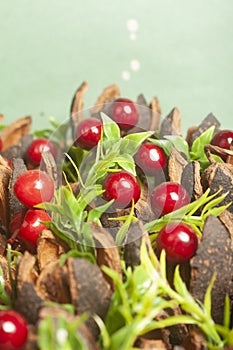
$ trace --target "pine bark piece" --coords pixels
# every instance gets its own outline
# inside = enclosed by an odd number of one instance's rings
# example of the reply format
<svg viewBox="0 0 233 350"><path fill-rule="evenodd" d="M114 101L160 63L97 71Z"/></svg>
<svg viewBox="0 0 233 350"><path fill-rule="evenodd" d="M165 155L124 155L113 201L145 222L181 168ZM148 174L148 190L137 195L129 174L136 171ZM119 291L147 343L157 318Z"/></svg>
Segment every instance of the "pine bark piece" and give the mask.
<svg viewBox="0 0 233 350"><path fill-rule="evenodd" d="M150 339L140 338L139 349L146 350L167 350L167 347L164 341L159 339Z"/></svg>
<svg viewBox="0 0 233 350"><path fill-rule="evenodd" d="M33 135L31 134L27 134L23 136L22 136L16 145L13 145L9 147L2 152L2 155L6 158L11 160L15 158L21 158L27 161L27 152L28 148L32 142L33 140Z"/></svg>
<svg viewBox="0 0 233 350"><path fill-rule="evenodd" d="M169 114L169 115L165 117L161 124L160 131L160 138L162 138L166 135L176 135L180 136L182 135L181 130L181 113L178 108L174 107L172 110Z"/></svg>
<svg viewBox="0 0 233 350"><path fill-rule="evenodd" d="M65 252L64 248L61 246L58 240L50 230L43 230L38 240L37 247L37 252L38 264L40 271L49 264L59 259L61 254Z"/></svg>
<svg viewBox="0 0 233 350"><path fill-rule="evenodd" d="M213 216L209 216L206 221L204 226L202 239L199 245L195 256L190 260L191 270L190 290L193 297L203 302L205 293L214 274L216 274L216 279L214 283L211 296L212 296L212 316L216 323L221 324L223 320L223 313L226 294L228 294L232 299L233 295L232 292L233 262L233 254L231 248L231 243L228 231L218 218Z"/></svg>
<svg viewBox="0 0 233 350"><path fill-rule="evenodd" d="M64 304L70 303L70 297L68 279L68 273L66 265L60 266L58 259L57 261L51 262L46 266L42 270L36 282L36 287L37 289L43 297L46 300Z"/></svg>
<svg viewBox="0 0 233 350"><path fill-rule="evenodd" d="M13 171L12 177L9 184L9 200L10 208L11 218L18 212L24 209L25 209L25 207L18 199L15 195L14 192L14 185L19 175L26 172L27 170L26 166L23 160L24 159L19 158L17 159L13 159L12 163L12 167Z"/></svg>
<svg viewBox="0 0 233 350"><path fill-rule="evenodd" d="M219 189L220 190L222 191L217 195L219 196L224 193L225 193L229 192L225 198L219 205L225 205L231 202L233 202L233 165L224 163L219 163L215 162L209 166L203 173L201 177L203 188L205 190L210 187L210 194L216 193ZM228 209L232 214L233 212L233 204L231 204L228 208Z"/></svg>
<svg viewBox="0 0 233 350"><path fill-rule="evenodd" d="M233 252L233 213L231 213L227 210L224 210L219 216L219 218L226 228L228 230L231 241L231 248Z"/></svg>
<svg viewBox="0 0 233 350"><path fill-rule="evenodd" d="M181 178L181 183L183 186L187 191L192 201L197 199L200 198L203 193L203 188L201 183L200 168L200 163L197 161L194 161L190 162L184 167Z"/></svg>
<svg viewBox="0 0 233 350"><path fill-rule="evenodd" d="M182 345L183 346L185 350L208 350L208 349L204 335L197 329L192 329L194 330L190 330L189 334L184 341Z"/></svg>
<svg viewBox="0 0 233 350"><path fill-rule="evenodd" d="M159 130L161 118L161 115L162 113L158 98L156 97L154 97L151 102L150 107L152 111L151 116L151 122L148 130L155 131Z"/></svg>
<svg viewBox="0 0 233 350"><path fill-rule="evenodd" d="M97 263L100 267L103 265L108 267L118 273L120 278L122 279L122 272L121 261L119 251L114 240L108 231L101 227L97 225L90 223L91 228L93 237L96 245L96 259ZM113 280L107 276L108 275L103 274L106 280L109 284L112 290L115 290L115 284Z"/></svg>
<svg viewBox="0 0 233 350"><path fill-rule="evenodd" d="M36 324L38 318L38 314L41 307L45 300L36 288L35 284L38 276L35 269L36 258L28 252L26 251L23 256L19 264L17 278L17 298L15 302L15 309L19 311L26 318L29 323Z"/></svg>
<svg viewBox="0 0 233 350"><path fill-rule="evenodd" d="M89 87L88 82L84 81L81 85L76 91L73 98L71 105L70 114L70 119L73 133L73 137L77 126L82 119L83 117L83 111L84 101L84 97L88 88Z"/></svg>
<svg viewBox="0 0 233 350"><path fill-rule="evenodd" d="M112 102L116 99L120 97L120 90L118 86L119 85L113 84L111 85L106 87L102 92L95 103L95 104L91 111L92 114L95 114L103 110L104 112L105 110L104 105Z"/></svg>
<svg viewBox="0 0 233 350"><path fill-rule="evenodd" d="M148 190L147 186L143 186L143 187L141 190L140 198L139 199L135 205L135 209L136 217L144 223L146 223L153 220L154 219L154 215L151 209L150 203L148 197Z"/></svg>
<svg viewBox="0 0 233 350"><path fill-rule="evenodd" d="M3 151L10 147L14 145L17 145L21 138L25 135L29 133L31 128L32 120L31 116L25 116L27 117L20 118L15 121L7 126L1 131L0 136L3 142L3 147L2 149Z"/></svg>
<svg viewBox="0 0 233 350"><path fill-rule="evenodd" d="M182 174L185 167L188 163L186 160L178 150L174 147L172 147L170 157L169 155L168 164L168 175L171 182L181 183Z"/></svg>
<svg viewBox="0 0 233 350"><path fill-rule="evenodd" d="M12 171L8 166L0 165L0 219L3 227L2 227L5 232L8 228L9 223L10 219L10 214L9 193L9 189L8 191L10 181L12 176Z"/></svg>
<svg viewBox="0 0 233 350"><path fill-rule="evenodd" d="M0 258L2 254L3 256L5 251L6 250L7 244L7 238L5 234L1 234L0 232Z"/></svg>
<svg viewBox="0 0 233 350"><path fill-rule="evenodd" d="M54 158L51 152L44 152L42 155L41 163L40 166L40 170L41 170L45 172L50 176L54 183L54 188L57 189L60 185L61 187L62 179L62 175L57 173L59 172L58 171L56 163Z"/></svg>
<svg viewBox="0 0 233 350"><path fill-rule="evenodd" d="M142 222L140 221L131 224L127 234L126 241L124 245L124 258L127 268L129 265L132 269L133 268L137 266L140 265L140 254L141 248L142 238L146 233Z"/></svg>
<svg viewBox="0 0 233 350"><path fill-rule="evenodd" d="M89 312L91 315L96 314L103 319L105 317L110 304L111 295L112 293L109 285L104 278L100 268L96 265L91 264L91 263L84 259L76 258L68 258L67 262L68 266L68 273L71 297L72 304L73 304L78 314L80 315L85 312ZM95 323L92 319L88 319L86 323L91 331L95 338L98 336L99 330Z"/></svg>
<svg viewBox="0 0 233 350"><path fill-rule="evenodd" d="M216 117L211 113L207 115L200 124L193 132L189 134L188 142L190 146L191 146L195 139L199 137L202 134L210 127L214 125L215 127L215 129L214 134L219 131L220 125L220 123Z"/></svg>

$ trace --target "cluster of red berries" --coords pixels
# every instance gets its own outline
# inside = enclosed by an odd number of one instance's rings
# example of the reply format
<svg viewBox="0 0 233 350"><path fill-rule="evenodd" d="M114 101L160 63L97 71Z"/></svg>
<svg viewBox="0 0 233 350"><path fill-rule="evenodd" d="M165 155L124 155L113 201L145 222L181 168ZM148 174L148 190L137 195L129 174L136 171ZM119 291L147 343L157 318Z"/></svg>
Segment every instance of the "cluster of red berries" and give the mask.
<svg viewBox="0 0 233 350"><path fill-rule="evenodd" d="M26 207L26 214L23 209L23 211L17 213L13 218L10 224L10 230L12 234L17 233L17 237L28 243L28 242L34 247L35 247L39 236L43 229L47 227L42 223L46 221L51 221L50 216L43 210L39 209L35 209L34 206L39 204L43 202L50 202L54 195L54 184L52 180L48 174L38 169L33 170L29 170L22 174L18 176L14 185L14 192L19 201Z"/></svg>

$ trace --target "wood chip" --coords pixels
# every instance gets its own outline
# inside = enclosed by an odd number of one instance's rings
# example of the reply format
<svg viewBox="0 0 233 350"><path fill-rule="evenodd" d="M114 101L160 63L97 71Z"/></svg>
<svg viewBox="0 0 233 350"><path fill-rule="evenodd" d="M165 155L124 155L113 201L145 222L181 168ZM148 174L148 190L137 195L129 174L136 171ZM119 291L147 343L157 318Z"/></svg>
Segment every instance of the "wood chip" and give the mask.
<svg viewBox="0 0 233 350"><path fill-rule="evenodd" d="M151 102L150 107L152 111L151 116L151 123L148 130L156 131L159 130L161 117L161 109L158 98L156 97L154 97Z"/></svg>
<svg viewBox="0 0 233 350"><path fill-rule="evenodd" d="M76 91L73 98L71 105L70 112L70 118L73 133L73 137L77 126L82 119L83 117L84 97L89 86L88 87L88 82L84 81L81 85Z"/></svg>
<svg viewBox="0 0 233 350"><path fill-rule="evenodd" d="M9 195L8 191L9 185L12 175L12 171L8 166L0 165L0 218L3 228L3 230L7 231L10 219L10 212Z"/></svg>
<svg viewBox="0 0 233 350"><path fill-rule="evenodd" d="M203 302L205 293L214 274L216 274L216 280L215 280L211 295L212 303L212 316L216 323L221 324L223 320L223 313L226 294L228 294L231 300L233 297L232 281L233 277L233 253L231 249L231 243L228 231L218 218L213 216L209 216L206 221L204 226L202 239L199 245L195 256L190 260L191 270L190 292L194 297Z"/></svg>
<svg viewBox="0 0 233 350"><path fill-rule="evenodd" d="M160 131L160 138L162 138L167 135L176 135L180 136L182 135L181 130L181 113L178 108L173 108L169 115L164 118L161 124Z"/></svg>
<svg viewBox="0 0 233 350"><path fill-rule="evenodd" d="M233 213L229 212L228 210L224 210L219 216L219 218L221 221L225 226L229 233L229 235L231 242L231 247L233 252Z"/></svg>
<svg viewBox="0 0 233 350"><path fill-rule="evenodd" d="M200 167L200 163L197 161L193 161L191 162L190 162L184 167L181 178L181 183L185 189L186 189L189 194L192 201L197 199L200 198L203 193L203 188L201 182Z"/></svg>
<svg viewBox="0 0 233 350"><path fill-rule="evenodd" d="M127 234L126 241L123 248L124 255L124 259L127 267L130 266L132 269L136 266L140 265L140 255L142 238L146 233L142 222L140 221L131 224Z"/></svg>
<svg viewBox="0 0 233 350"><path fill-rule="evenodd" d="M216 117L211 113L207 115L196 129L194 129L192 133L189 130L189 135L187 139L188 142L190 146L191 146L194 140L202 134L210 127L214 125L215 127L215 129L214 134L219 131L220 125L220 123Z"/></svg>
<svg viewBox="0 0 233 350"><path fill-rule="evenodd" d="M122 272L121 261L119 251L114 240L108 231L101 227L93 223L90 223L92 234L95 242L96 248L95 246L96 252L96 259L97 263L100 267L103 265L108 267L118 273L120 278L122 278ZM105 274L103 274L106 280L109 284L112 290L115 290L115 285L114 281Z"/></svg>
<svg viewBox="0 0 233 350"><path fill-rule="evenodd" d="M174 147L173 148L172 146L171 151L168 161L168 175L171 182L181 183L182 174L185 167L188 163L187 161L178 150Z"/></svg>
<svg viewBox="0 0 233 350"><path fill-rule="evenodd" d="M231 202L233 202L233 166L232 164L220 163L215 162L209 166L202 174L201 179L204 191L208 188L210 188L210 194L216 193L218 190L222 190L221 191L218 195L219 196L224 193L228 193L228 194L225 198L219 205L225 205ZM232 214L233 212L233 203L228 209Z"/></svg>
<svg viewBox="0 0 233 350"><path fill-rule="evenodd" d="M37 254L39 270L41 271L42 269L52 262L57 261L60 257L61 254L65 252L64 247L60 244L58 240L50 230L43 230L38 240L37 245Z"/></svg>
<svg viewBox="0 0 233 350"><path fill-rule="evenodd" d="M45 300L51 301L64 304L71 302L70 298L68 273L66 265L60 266L59 260L48 263L43 269L38 277L36 283L36 287Z"/></svg>
<svg viewBox="0 0 233 350"><path fill-rule="evenodd" d="M21 259L18 267L17 282L17 298L15 302L15 308L26 318L29 323L36 324L38 318L38 314L41 307L45 300L36 288L35 286L36 280L38 276L35 269L36 258L28 252L26 251Z"/></svg>
<svg viewBox="0 0 233 350"><path fill-rule="evenodd" d="M73 304L78 314L80 315L85 312L89 312L91 315L95 314L99 315L103 320L105 317L110 304L110 300L112 292L109 285L104 278L99 266L91 264L90 262L85 259L75 258L67 258L68 269L68 273L71 297L72 304ZM87 322L88 327L95 338L98 337L99 330L95 323L91 318Z"/></svg>
<svg viewBox="0 0 233 350"><path fill-rule="evenodd" d="M26 166L23 160L24 159L19 158L17 159L13 159L12 162L12 166L13 172L9 185L9 200L10 208L11 218L17 213L25 209L25 207L18 199L15 195L14 192L14 185L19 175L26 172L27 170Z"/></svg>
<svg viewBox="0 0 233 350"><path fill-rule="evenodd" d="M195 328L190 330L189 334L184 341L182 345L183 346L185 350L208 350L208 347L207 347L204 335L197 329L196 330Z"/></svg>
<svg viewBox="0 0 233 350"><path fill-rule="evenodd" d="M50 176L54 183L54 188L57 189L61 186L62 182L62 174L58 174L58 171L56 162L51 152L44 152L43 154L42 152L42 157L40 165L40 170L44 171L45 172Z"/></svg>
<svg viewBox="0 0 233 350"><path fill-rule="evenodd" d="M143 350L167 350L167 347L163 340L155 339L150 339L140 338L139 348Z"/></svg>
<svg viewBox="0 0 233 350"><path fill-rule="evenodd" d="M25 116L27 117L20 118L15 121L4 128L0 133L0 138L2 139L3 143L3 147L2 149L3 151L10 147L14 145L17 145L20 140L22 137L30 132L32 122L32 118L29 116Z"/></svg>
<svg viewBox="0 0 233 350"><path fill-rule="evenodd" d="M113 84L109 86L108 86L104 89L91 110L91 113L94 114L99 112L102 110L103 110L104 105L109 103L120 97L120 90L118 86L119 85Z"/></svg>

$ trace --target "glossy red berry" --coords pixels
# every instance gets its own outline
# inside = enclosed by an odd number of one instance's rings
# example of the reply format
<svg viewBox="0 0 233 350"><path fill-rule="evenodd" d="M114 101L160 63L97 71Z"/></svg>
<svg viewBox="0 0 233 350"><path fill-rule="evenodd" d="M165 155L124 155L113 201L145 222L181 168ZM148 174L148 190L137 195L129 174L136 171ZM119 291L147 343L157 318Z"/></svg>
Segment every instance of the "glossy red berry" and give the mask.
<svg viewBox="0 0 233 350"><path fill-rule="evenodd" d="M177 183L169 182L163 182L154 189L151 194L150 199L151 203L151 207L154 213L159 216L165 215L186 205L190 202L190 198L188 193L185 188L181 185Z"/></svg>
<svg viewBox="0 0 233 350"><path fill-rule="evenodd" d="M159 233L157 237L157 248L160 253L164 249L166 253L167 260L173 263L180 264L188 261L195 253L197 249L198 245L198 241L197 236L194 230L190 226L183 223L170 223L163 228Z"/></svg>
<svg viewBox="0 0 233 350"><path fill-rule="evenodd" d="M35 246L36 246L38 238L42 231L48 228L41 222L51 221L51 217L43 210L37 209L29 209L27 212L21 225L18 233L18 237L26 241L31 243Z"/></svg>
<svg viewBox="0 0 233 350"><path fill-rule="evenodd" d="M146 143L141 145L137 152L135 156L135 160L136 164L140 167L145 174L151 176L161 171L165 168L166 162L166 156L164 152L159 146L155 145L152 143Z"/></svg>
<svg viewBox="0 0 233 350"><path fill-rule="evenodd" d="M2 139L0 137L0 151L2 151L3 145Z"/></svg>
<svg viewBox="0 0 233 350"><path fill-rule="evenodd" d="M112 106L112 109L110 115L113 120L117 123L122 130L127 130L135 126L138 122L139 118L139 114L137 109L135 105L131 100L124 98L120 98L116 100L115 100Z"/></svg>
<svg viewBox="0 0 233 350"><path fill-rule="evenodd" d="M233 140L233 131L229 130L223 130L215 134L211 141L211 144L225 149L229 150L232 142ZM222 159L225 160L227 159L227 155L223 155L221 154Z"/></svg>
<svg viewBox="0 0 233 350"><path fill-rule="evenodd" d="M105 179L103 183L103 188L105 191L103 197L108 201L113 199L115 200L113 205L117 208L126 208L132 204L132 199L136 203L140 196L140 186L136 178L136 177L125 171L120 171L115 173L109 173Z"/></svg>
<svg viewBox="0 0 233 350"><path fill-rule="evenodd" d="M56 158L57 153L56 148L54 143L45 138L38 138L31 143L27 151L27 157L30 163L32 163L36 166L38 166L40 164L42 157L42 153L47 152L51 152L54 158Z"/></svg>
<svg viewBox="0 0 233 350"><path fill-rule="evenodd" d="M43 202L47 202L51 201L54 195L54 185L53 181L50 176L46 173L37 169L33 170L29 170L24 173L20 174L16 180L14 187L14 192L19 201L28 207L33 207L33 206Z"/></svg>
<svg viewBox="0 0 233 350"><path fill-rule="evenodd" d="M83 120L78 124L77 129L75 135L76 140L76 144L80 147L84 149L89 150L96 146L100 140L102 131L102 122L98 119L93 117L88 119Z"/></svg>
<svg viewBox="0 0 233 350"><path fill-rule="evenodd" d="M28 326L26 321L22 315L17 312L13 310L1 310L0 313L0 350L18 350L23 349L26 343L28 335Z"/></svg>

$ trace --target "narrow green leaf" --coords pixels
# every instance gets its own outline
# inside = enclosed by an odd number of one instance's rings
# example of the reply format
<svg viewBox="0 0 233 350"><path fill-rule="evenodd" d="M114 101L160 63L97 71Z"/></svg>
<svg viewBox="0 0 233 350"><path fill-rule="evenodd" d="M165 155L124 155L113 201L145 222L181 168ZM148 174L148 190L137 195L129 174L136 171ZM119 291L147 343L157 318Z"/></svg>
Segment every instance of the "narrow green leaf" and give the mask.
<svg viewBox="0 0 233 350"><path fill-rule="evenodd" d="M212 275L214 276L212 277L205 294L204 301L204 306L209 317L210 316L211 318L211 293L216 277L216 275Z"/></svg>
<svg viewBox="0 0 233 350"><path fill-rule="evenodd" d="M231 327L230 326L231 319L230 321L231 310L230 299L228 295L227 294L225 298L224 311L224 316L223 325L227 328Z"/></svg>
<svg viewBox="0 0 233 350"><path fill-rule="evenodd" d="M106 138L106 140L118 140L120 137L120 129L116 123L109 117L105 114L101 112L101 117L103 124L103 131L104 135Z"/></svg>

